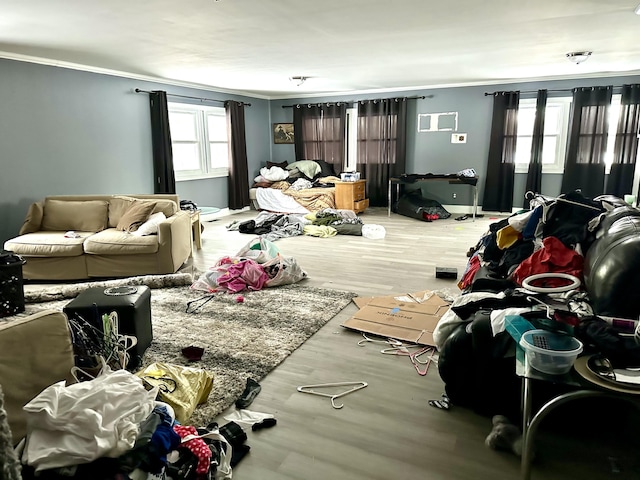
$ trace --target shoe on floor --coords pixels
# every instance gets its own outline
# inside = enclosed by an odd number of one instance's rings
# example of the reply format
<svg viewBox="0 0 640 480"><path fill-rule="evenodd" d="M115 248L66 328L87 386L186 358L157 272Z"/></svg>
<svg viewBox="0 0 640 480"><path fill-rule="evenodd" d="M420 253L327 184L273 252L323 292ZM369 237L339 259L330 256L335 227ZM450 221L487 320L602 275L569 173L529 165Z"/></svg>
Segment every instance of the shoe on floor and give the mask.
<svg viewBox="0 0 640 480"><path fill-rule="evenodd" d="M261 390L260 384L254 380L248 377L247 381L246 386L240 398L236 399L235 405L237 408L242 409L246 408L250 405Z"/></svg>

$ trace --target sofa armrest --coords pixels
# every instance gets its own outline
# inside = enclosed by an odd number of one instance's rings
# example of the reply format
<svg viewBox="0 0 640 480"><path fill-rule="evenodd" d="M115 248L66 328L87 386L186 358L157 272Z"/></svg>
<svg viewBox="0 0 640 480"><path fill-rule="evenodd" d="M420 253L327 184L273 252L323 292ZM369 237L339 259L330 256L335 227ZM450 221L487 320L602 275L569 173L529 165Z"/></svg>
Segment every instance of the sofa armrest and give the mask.
<svg viewBox="0 0 640 480"><path fill-rule="evenodd" d="M190 257L192 248L191 229L191 222L189 214L184 211L179 211L158 225L159 257L159 261L163 270L169 272L175 273L185 261Z"/></svg>
<svg viewBox="0 0 640 480"><path fill-rule="evenodd" d="M22 235L39 231L41 228L44 210L43 206L43 202L36 202L31 204L27 213L26 217L20 230L18 235Z"/></svg>
<svg viewBox="0 0 640 480"><path fill-rule="evenodd" d="M63 312L52 310L46 310L29 316L0 324L0 383L3 388L8 419L15 444L24 437L27 431L26 416L22 407L47 387L59 381L72 379L70 371L74 364L73 349L67 319Z"/></svg>

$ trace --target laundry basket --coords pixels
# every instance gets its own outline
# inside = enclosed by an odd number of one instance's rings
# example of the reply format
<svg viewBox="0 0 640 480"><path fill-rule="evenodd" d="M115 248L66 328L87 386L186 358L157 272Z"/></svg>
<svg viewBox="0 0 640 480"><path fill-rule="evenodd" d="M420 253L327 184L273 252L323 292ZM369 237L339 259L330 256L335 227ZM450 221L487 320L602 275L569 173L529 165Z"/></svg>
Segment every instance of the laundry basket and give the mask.
<svg viewBox="0 0 640 480"><path fill-rule="evenodd" d="M25 311L24 289L22 267L27 262L20 256L9 251L3 250L0 253L0 318L9 316Z"/></svg>
<svg viewBox="0 0 640 480"><path fill-rule="evenodd" d="M544 373L556 375L569 372L578 355L582 352L583 346L579 340L569 335L557 333L540 329L526 331L522 336L519 343L525 350L530 366Z"/></svg>

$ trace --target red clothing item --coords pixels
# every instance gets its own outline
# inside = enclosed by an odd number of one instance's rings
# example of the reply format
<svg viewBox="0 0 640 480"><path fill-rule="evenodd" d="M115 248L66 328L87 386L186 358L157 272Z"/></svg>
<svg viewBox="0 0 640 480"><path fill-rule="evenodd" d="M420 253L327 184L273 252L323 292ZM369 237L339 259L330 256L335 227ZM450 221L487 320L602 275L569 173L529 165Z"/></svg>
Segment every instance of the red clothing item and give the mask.
<svg viewBox="0 0 640 480"><path fill-rule="evenodd" d="M475 276L481 265L477 252L469 260L465 271L461 279L457 285L461 291L463 290L471 285Z"/></svg>
<svg viewBox="0 0 640 480"><path fill-rule="evenodd" d="M182 445L188 448L198 459L198 463L196 469L196 473L199 475L206 475L209 471L211 459L211 451L206 443L200 438L194 438L183 443ZM194 436L199 436L199 435L195 427L191 426L174 425L173 430L182 438L193 435Z"/></svg>
<svg viewBox="0 0 640 480"><path fill-rule="evenodd" d="M549 236L543 239L543 248L535 252L521 263L512 274L512 280L519 285L528 277L536 274L545 273L564 273L572 275L582 280L584 259L579 253L567 247L556 237ZM551 279L543 279L544 284L536 286L553 287L563 286L568 283L566 279L549 278Z"/></svg>

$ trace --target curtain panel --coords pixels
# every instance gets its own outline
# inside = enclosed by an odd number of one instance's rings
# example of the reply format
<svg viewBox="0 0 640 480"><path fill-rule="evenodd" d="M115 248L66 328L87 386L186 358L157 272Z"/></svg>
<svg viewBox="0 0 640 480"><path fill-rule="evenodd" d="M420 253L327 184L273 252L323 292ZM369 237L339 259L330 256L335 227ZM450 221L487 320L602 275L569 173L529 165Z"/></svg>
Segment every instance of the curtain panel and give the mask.
<svg viewBox="0 0 640 480"><path fill-rule="evenodd" d="M229 150L228 200L230 210L241 209L250 205L248 172L246 143L244 105L242 102L230 101L226 101L225 105Z"/></svg>
<svg viewBox="0 0 640 480"><path fill-rule="evenodd" d="M623 198L625 194L631 194L633 189L633 180L635 171L638 148L638 139L640 124L640 84L622 85L621 106L614 147L613 161L607 183L606 192Z"/></svg>
<svg viewBox="0 0 640 480"><path fill-rule="evenodd" d="M165 91L153 91L149 93L151 122L152 144L154 176L154 193L159 194L176 194L176 189L169 121L167 95Z"/></svg>
<svg viewBox="0 0 640 480"><path fill-rule="evenodd" d="M517 138L517 121L520 91L498 92L494 93L493 111L487 169L482 206L483 210L489 211L512 212L513 203L515 164L514 163Z"/></svg>
<svg viewBox="0 0 640 480"><path fill-rule="evenodd" d="M545 125L545 116L548 93L546 89L538 90L536 102L536 109L533 129L531 155L528 169L525 192L541 193L542 165L543 146ZM523 205L525 209L529 208L529 200L525 199Z"/></svg>
<svg viewBox="0 0 640 480"><path fill-rule="evenodd" d="M357 169L366 180L368 198L371 206L388 206L388 197L389 179L405 173L406 155L407 98L389 98L391 99L368 100L358 102L357 136Z"/></svg>
<svg viewBox="0 0 640 480"><path fill-rule="evenodd" d="M303 160L322 160L335 166L336 172L342 171L345 158L346 103L342 102L337 103L315 104L298 104L293 107L293 113L295 153L296 161Z"/></svg>
<svg viewBox="0 0 640 480"><path fill-rule="evenodd" d="M573 105L571 113L568 149L562 183L561 192L566 193L579 189L586 198L593 198L604 193L605 168L604 157L606 151L608 131L608 116L612 95L613 86L573 88Z"/></svg>

